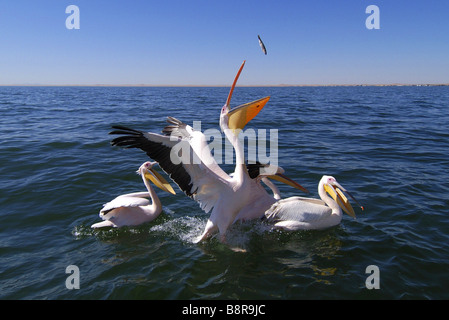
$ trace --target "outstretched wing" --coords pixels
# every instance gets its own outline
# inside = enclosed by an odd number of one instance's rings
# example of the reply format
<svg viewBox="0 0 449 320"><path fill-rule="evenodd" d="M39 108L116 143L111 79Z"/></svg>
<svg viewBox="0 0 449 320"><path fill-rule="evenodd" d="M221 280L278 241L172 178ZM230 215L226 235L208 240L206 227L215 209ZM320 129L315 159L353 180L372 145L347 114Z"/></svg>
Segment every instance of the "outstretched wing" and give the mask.
<svg viewBox="0 0 449 320"><path fill-rule="evenodd" d="M179 187L188 196L199 202L200 206L204 211L209 212L215 204L222 189L228 187L228 182L229 176L220 168L211 155L205 136L201 132L197 131L178 120L170 117L168 121L171 125L165 127L163 131L164 135L136 130L121 126L113 126L115 130L109 133L122 136L113 139L111 143L115 146L119 146L127 148L138 148L142 150L152 159L158 162L160 166Z"/></svg>

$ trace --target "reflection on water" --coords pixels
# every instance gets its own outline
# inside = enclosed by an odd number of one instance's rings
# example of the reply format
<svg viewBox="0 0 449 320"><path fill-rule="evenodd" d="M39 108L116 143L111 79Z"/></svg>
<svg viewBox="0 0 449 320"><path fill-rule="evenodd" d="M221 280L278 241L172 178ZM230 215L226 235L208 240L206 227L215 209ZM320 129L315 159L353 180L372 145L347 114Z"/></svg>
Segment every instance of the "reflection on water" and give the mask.
<svg viewBox="0 0 449 320"><path fill-rule="evenodd" d="M283 249L294 253L293 257L285 258L277 258L277 261L291 269L310 269L313 273L313 279L328 284L332 284L332 276L336 275L338 271L337 266L328 266L329 262L335 260L335 258L341 255L339 252L342 245L341 241L335 233L335 232L327 230L328 231L305 231L299 232L290 238L290 241L287 241Z"/></svg>

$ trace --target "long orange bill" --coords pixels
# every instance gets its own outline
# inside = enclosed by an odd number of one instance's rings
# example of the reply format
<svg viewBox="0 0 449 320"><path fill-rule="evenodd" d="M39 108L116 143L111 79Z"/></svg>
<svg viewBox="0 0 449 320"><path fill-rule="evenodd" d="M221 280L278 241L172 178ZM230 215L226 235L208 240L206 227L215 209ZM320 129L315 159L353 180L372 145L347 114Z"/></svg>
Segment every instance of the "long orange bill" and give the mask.
<svg viewBox="0 0 449 320"><path fill-rule="evenodd" d="M237 82L241 72L245 64L246 60L245 59L239 69L237 74L232 85L225 105L228 107L228 111L230 107L230 102L232 97L233 91Z"/></svg>

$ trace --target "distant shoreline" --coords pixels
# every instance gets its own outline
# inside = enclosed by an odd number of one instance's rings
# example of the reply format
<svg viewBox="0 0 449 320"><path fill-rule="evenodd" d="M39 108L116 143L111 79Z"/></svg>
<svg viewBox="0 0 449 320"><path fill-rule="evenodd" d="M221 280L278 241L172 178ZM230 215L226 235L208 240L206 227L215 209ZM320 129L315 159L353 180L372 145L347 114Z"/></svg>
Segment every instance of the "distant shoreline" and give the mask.
<svg viewBox="0 0 449 320"><path fill-rule="evenodd" d="M0 87L200 87L229 87L229 85L159 85L137 84L119 84L115 85L107 84L0 84ZM418 87L422 86L426 87L441 86L449 86L449 83L441 84L398 84L392 83L394 84L295 84L260 85L239 85L239 87L403 87L401 86L409 87L414 86Z"/></svg>

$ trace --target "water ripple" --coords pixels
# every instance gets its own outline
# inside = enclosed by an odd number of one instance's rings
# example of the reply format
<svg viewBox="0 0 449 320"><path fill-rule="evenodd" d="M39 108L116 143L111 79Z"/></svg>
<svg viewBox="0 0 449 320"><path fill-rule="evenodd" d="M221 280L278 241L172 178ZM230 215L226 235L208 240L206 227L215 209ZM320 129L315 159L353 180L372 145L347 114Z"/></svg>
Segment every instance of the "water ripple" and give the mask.
<svg viewBox="0 0 449 320"><path fill-rule="evenodd" d="M109 132L113 123L159 132L165 124L166 115L175 116L189 124L201 118L203 130L218 127L218 114L229 88L125 88L1 87L0 92L0 144L1 178L0 269L1 297L9 299L445 299L449 297L443 281L448 275L449 196L448 161L449 134L447 130L449 92L447 87L378 87L238 88L233 99L233 106L271 94L270 102L248 127L279 130L279 163L289 175L311 190L311 197L317 197L317 184L322 174L332 174L362 202L366 211L357 211L357 220L345 216L340 226L322 231L280 232L257 222L234 225L228 233L228 244L222 244L216 238L199 245L192 242L202 231L208 218L194 201L179 193L175 196L159 193L165 211L155 221L135 228L92 230L89 225L99 220L98 212L103 204L119 194L143 190L142 181L135 171L147 158L142 152L111 147ZM71 264L79 266L82 276L81 289L75 291L65 289L65 267ZM365 288L366 267L373 264L380 268L380 290L369 290ZM286 186L279 186L284 197L298 194Z"/></svg>

